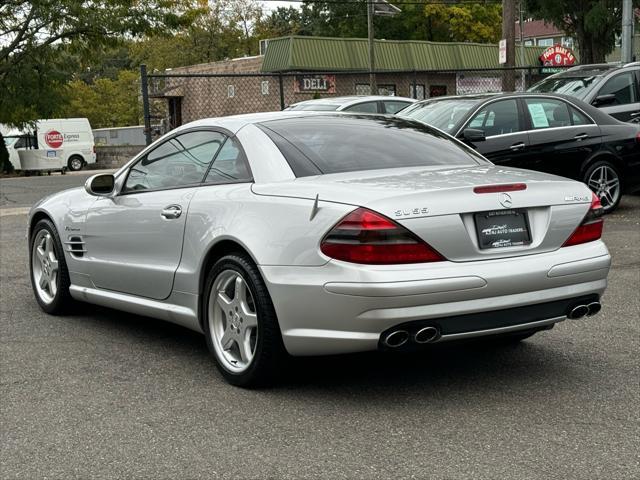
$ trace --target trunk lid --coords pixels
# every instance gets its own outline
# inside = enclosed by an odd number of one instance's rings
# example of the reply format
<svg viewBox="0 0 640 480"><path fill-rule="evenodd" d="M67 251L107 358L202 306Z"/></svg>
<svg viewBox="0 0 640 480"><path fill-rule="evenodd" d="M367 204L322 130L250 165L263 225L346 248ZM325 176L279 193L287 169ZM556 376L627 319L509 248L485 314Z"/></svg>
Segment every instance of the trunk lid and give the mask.
<svg viewBox="0 0 640 480"><path fill-rule="evenodd" d="M369 208L397 221L425 241L451 261L468 261L516 256L554 250L560 247L582 220L590 205L592 192L583 184L569 179L537 172L491 165L449 168L443 167L391 169L297 178L293 181L268 184L254 184L253 190L255 194L315 199L317 194L320 201L330 201ZM531 242L524 245L482 249L479 244L475 213L480 212L504 212L512 209L525 216ZM516 191L487 193L474 193L475 186L525 184L525 189Z"/></svg>

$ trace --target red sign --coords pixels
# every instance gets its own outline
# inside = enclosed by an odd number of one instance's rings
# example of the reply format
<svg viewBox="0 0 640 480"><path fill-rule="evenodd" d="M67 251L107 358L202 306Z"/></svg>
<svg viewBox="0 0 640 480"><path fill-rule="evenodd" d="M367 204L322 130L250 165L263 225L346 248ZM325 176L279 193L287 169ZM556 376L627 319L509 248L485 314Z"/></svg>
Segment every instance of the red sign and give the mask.
<svg viewBox="0 0 640 480"><path fill-rule="evenodd" d="M49 147L54 149L59 148L62 146L64 140L63 135L59 132L55 130L50 130L45 134L44 138L46 143Z"/></svg>
<svg viewBox="0 0 640 480"><path fill-rule="evenodd" d="M548 48L538 57L544 66L569 66L575 64L576 58L572 50L559 44L557 44Z"/></svg>

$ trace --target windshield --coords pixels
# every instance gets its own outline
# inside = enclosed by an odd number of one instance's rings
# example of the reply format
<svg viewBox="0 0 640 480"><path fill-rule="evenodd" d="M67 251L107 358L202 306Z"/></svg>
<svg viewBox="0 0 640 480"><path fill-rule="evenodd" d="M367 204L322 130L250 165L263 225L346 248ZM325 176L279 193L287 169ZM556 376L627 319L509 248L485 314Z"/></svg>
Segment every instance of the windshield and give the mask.
<svg viewBox="0 0 640 480"><path fill-rule="evenodd" d="M486 160L471 150L464 147L446 135L421 123L399 118L353 115L327 115L321 116L283 119L268 121L259 125L278 147L298 177L312 175L403 167L424 167L442 165L452 166L485 164Z"/></svg>
<svg viewBox="0 0 640 480"><path fill-rule="evenodd" d="M439 100L430 102L413 104L397 114L405 118L409 118L423 122L440 129L450 134L462 118L475 106L479 103L479 99L451 99L449 100Z"/></svg>
<svg viewBox="0 0 640 480"><path fill-rule="evenodd" d="M291 106L285 109L287 110L306 111L336 111L339 105L335 104L327 104L312 102L310 103L303 103Z"/></svg>
<svg viewBox="0 0 640 480"><path fill-rule="evenodd" d="M599 76L591 76L589 77L570 77L548 78L530 88L528 92L545 93L554 93L570 95L580 99L583 99L591 88L596 85L603 78Z"/></svg>

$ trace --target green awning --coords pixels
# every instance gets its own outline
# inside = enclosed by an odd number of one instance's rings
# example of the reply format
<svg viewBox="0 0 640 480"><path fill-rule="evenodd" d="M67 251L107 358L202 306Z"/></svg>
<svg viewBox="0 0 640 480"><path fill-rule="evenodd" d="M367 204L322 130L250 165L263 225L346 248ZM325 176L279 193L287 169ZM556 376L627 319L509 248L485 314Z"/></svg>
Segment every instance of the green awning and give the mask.
<svg viewBox="0 0 640 480"><path fill-rule="evenodd" d="M368 67L368 45L366 39L299 36L291 36L269 40L262 67L262 72L307 71L340 71L359 70L366 71ZM376 70L447 70L493 68L499 68L498 57L498 45L486 44L452 42L398 41L375 40ZM520 58L520 46L516 51L516 65L521 66L540 66L538 58L545 47L524 47L525 55L524 63Z"/></svg>

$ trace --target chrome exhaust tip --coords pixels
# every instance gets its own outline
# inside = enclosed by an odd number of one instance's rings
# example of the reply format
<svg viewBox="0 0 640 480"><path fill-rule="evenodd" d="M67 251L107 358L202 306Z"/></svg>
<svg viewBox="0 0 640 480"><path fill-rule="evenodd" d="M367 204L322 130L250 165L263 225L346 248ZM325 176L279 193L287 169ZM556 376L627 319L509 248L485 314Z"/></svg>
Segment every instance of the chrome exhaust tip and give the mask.
<svg viewBox="0 0 640 480"><path fill-rule="evenodd" d="M435 327L431 326L427 326L419 330L414 334L413 339L416 343L420 344L424 344L431 343L439 339L440 335L439 330Z"/></svg>
<svg viewBox="0 0 640 480"><path fill-rule="evenodd" d="M405 330L395 330L386 335L383 340L384 345L390 348L397 348L405 344L409 339L409 332Z"/></svg>
<svg viewBox="0 0 640 480"><path fill-rule="evenodd" d="M588 312L587 315L588 317L595 315L600 311L602 307L600 303L601 302L592 302L587 305Z"/></svg>
<svg viewBox="0 0 640 480"><path fill-rule="evenodd" d="M585 316L589 313L589 309L587 305L577 305L569 312L568 317L568 318L573 319L577 319L581 318Z"/></svg>

